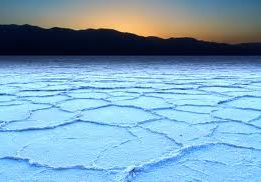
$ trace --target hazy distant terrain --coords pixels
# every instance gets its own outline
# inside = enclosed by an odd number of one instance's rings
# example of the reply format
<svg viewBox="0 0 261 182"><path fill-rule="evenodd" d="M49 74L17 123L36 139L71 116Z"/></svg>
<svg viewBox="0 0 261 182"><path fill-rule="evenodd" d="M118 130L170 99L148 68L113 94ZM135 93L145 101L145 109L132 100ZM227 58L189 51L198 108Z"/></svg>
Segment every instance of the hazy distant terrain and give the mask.
<svg viewBox="0 0 261 182"><path fill-rule="evenodd" d="M76 30L60 28L44 29L39 27L27 25L0 25L0 38L1 42L0 47L0 55L261 55L261 43L249 43L232 45L219 43L202 41L191 38L177 38L163 39L156 37L144 37L133 34L120 32L108 29L89 29L76 31Z"/></svg>

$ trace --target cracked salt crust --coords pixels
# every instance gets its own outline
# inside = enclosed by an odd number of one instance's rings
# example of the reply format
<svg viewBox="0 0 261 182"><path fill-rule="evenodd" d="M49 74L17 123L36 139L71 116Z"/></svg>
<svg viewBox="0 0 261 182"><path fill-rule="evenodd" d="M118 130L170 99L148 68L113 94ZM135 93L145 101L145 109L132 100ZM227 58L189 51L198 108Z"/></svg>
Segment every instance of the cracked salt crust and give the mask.
<svg viewBox="0 0 261 182"><path fill-rule="evenodd" d="M239 63L230 62L231 57L202 57L204 63L191 64L192 57L182 58L166 57L163 64L159 56L155 62L149 62L150 57L118 57L119 61L114 63L102 62L92 62L93 57L69 58L47 57L39 58L34 63L35 57L0 57L0 76L0 181L34 181L38 182L55 181L199 181L261 181L261 72L261 57L249 57L241 58ZM31 63L23 64L30 59ZM249 63L241 63L246 59ZM212 61L207 63L208 58Z"/></svg>

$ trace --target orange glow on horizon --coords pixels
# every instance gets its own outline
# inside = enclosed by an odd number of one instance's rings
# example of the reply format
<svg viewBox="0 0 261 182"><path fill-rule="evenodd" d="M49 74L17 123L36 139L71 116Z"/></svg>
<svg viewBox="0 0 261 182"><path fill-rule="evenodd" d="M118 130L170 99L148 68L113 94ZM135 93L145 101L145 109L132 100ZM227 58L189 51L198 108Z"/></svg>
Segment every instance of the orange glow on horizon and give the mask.
<svg viewBox="0 0 261 182"><path fill-rule="evenodd" d="M248 11L256 11L255 14L245 13L245 6L238 7L238 12L223 8L228 6L227 5L220 9L216 7L211 3L208 4L201 2L200 6L194 1L188 4L183 1L166 1L166 3L151 0L147 1L143 0L121 1L117 0L113 0L109 2L104 0L96 1L91 0L77 1L72 1L65 3L57 2L50 7L50 0L41 1L42 7L37 4L38 9L29 8L31 4L35 7L32 3L26 4L26 6L21 3L9 13L8 8L2 9L6 11L3 16L0 16L1 23L6 24L30 24L48 28L53 27L60 27L76 29L99 28L103 28L114 29L119 31L132 33L143 36L155 36L163 38L180 37L190 37L202 40L220 42L236 43L245 42L256 42L261 41L261 23L257 22L255 18L259 14L250 3L251 7ZM213 4L219 4L219 1Z"/></svg>

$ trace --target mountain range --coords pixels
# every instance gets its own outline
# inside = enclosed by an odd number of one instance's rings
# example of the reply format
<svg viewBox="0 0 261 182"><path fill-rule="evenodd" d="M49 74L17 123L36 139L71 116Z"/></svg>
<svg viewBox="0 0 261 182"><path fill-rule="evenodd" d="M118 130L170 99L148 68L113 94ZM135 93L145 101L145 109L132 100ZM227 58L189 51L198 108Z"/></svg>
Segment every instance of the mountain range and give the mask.
<svg viewBox="0 0 261 182"><path fill-rule="evenodd" d="M184 38L173 38L165 39L157 37L148 37L140 36L130 33L125 33L110 29L97 29L75 30L57 27L48 29L29 25L0 25L0 55L261 55L261 43L248 43L234 44L220 43L204 41L186 37Z"/></svg>

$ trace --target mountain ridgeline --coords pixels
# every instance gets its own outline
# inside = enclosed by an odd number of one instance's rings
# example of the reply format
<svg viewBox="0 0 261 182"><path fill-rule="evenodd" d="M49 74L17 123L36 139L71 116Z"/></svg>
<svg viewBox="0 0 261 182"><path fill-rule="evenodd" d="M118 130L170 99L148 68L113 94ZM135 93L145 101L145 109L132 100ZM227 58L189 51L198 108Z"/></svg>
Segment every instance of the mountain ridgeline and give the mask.
<svg viewBox="0 0 261 182"><path fill-rule="evenodd" d="M0 25L0 55L261 55L261 43L228 44L211 42L197 40L193 38L174 38L164 39L156 37L144 37L129 33L125 33L109 29L96 29L76 30L61 28L56 28L46 29L29 25Z"/></svg>

